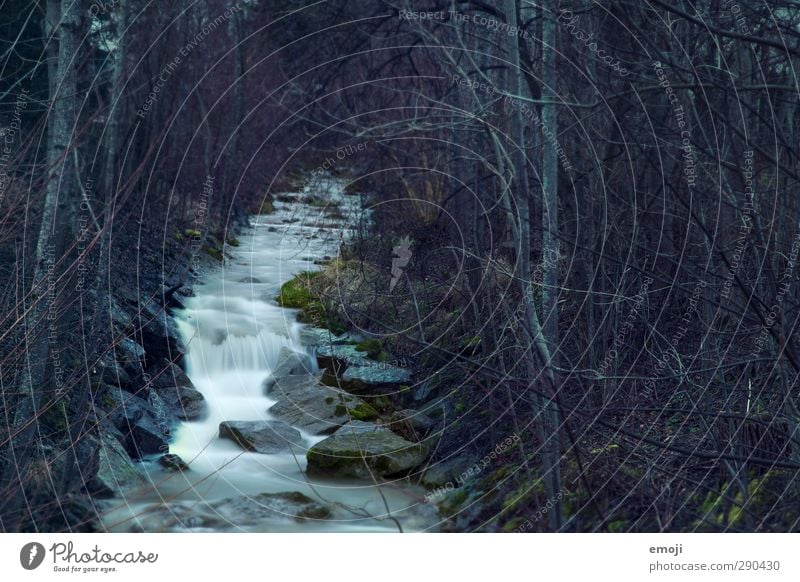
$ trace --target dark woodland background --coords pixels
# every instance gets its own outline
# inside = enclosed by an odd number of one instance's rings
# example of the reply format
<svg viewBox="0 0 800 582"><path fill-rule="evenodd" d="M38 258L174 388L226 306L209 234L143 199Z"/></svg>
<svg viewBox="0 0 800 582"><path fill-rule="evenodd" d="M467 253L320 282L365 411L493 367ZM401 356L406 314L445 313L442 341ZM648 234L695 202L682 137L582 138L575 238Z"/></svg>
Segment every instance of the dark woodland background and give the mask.
<svg viewBox="0 0 800 582"><path fill-rule="evenodd" d="M350 154L329 169L371 200L375 214L316 290L330 320L380 332L401 330L386 348L413 364L420 401L436 404L442 442L436 454L480 459L510 434L527 435L483 472L442 498L438 509L453 531L797 531L800 527L799 301L798 62L800 55L800 5L790 0L433 1L335 0L169 1L7 0L0 3L0 287L0 531L90 530L97 528L95 500L109 493L97 479L99 443L114 437L135 457L130 431L119 430L113 387L145 395L172 361L149 340L175 290L199 272L194 254L212 261L253 211L268 211L272 196L303 181L344 147ZM384 296L393 247L402 236L412 241L407 284L391 301ZM148 352L133 363L125 360L132 338ZM133 318L118 316L119 305L136 306Z"/></svg>

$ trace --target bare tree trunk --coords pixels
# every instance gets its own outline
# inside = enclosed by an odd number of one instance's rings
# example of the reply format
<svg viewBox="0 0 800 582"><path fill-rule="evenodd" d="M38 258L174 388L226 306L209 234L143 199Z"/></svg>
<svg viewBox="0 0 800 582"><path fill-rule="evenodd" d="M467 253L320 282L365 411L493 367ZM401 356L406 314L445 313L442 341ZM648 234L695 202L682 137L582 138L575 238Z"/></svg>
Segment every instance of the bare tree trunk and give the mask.
<svg viewBox="0 0 800 582"><path fill-rule="evenodd" d="M541 114L543 130L552 132L554 143L542 137L542 256L543 274L542 299L543 327L551 358L546 364L553 372L554 377L558 366L559 325L558 316L558 214L558 154L556 141L558 136L557 113L556 37L556 25L553 7L556 3L546 2L542 14L542 78L544 103ZM558 432L560 424L558 410L554 400L559 389L558 383L554 383L550 402L546 404L545 418L550 442L549 460L553 463L549 468L553 494L560 492L560 447ZM560 503L555 503L554 511L549 514L550 526L557 531L561 526L563 521Z"/></svg>
<svg viewBox="0 0 800 582"><path fill-rule="evenodd" d="M29 477L29 469L37 450L37 420L47 389L54 386L53 398L62 397L60 380L62 363L58 350L63 334L63 317L58 308L57 296L59 275L64 273L69 263L67 254L75 233L75 218L78 204L75 165L71 156L72 140L76 120L77 72L76 65L82 19L86 8L83 0L61 0L60 15L50 13L60 7L54 2L48 2L47 22L59 24L59 47L55 83L51 83L51 106L48 119L49 143L47 159L50 175L47 183L40 228L34 257L33 304L27 310L25 326L25 344L26 362L11 430L11 462L6 472L5 483L24 483ZM27 501L19 496L10 505L10 513L15 514ZM26 519L20 514L20 524Z"/></svg>

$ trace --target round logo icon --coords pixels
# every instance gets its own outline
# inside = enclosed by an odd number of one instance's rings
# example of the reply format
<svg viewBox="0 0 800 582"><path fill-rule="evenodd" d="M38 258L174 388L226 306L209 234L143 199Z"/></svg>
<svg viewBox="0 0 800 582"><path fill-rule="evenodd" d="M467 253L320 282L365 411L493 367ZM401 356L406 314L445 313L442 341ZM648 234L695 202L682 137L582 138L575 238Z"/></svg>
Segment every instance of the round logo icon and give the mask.
<svg viewBox="0 0 800 582"><path fill-rule="evenodd" d="M45 549L42 544L35 542L31 542L24 545L20 553L20 562L23 568L27 570L33 570L41 565L45 557Z"/></svg>

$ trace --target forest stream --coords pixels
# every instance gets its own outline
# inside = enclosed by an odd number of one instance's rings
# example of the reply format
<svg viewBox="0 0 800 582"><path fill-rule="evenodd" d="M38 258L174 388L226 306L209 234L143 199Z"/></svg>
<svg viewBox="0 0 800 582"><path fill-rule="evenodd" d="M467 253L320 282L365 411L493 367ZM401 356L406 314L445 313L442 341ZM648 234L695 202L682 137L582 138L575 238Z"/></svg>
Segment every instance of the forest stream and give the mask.
<svg viewBox="0 0 800 582"><path fill-rule="evenodd" d="M359 197L344 195L339 180L323 180L324 193L341 209L343 217L331 217L317 207L298 202L275 201L273 213L251 217L251 228L239 238L239 246L226 248L227 258L217 272L206 273L176 318L187 349L185 364L187 374L206 399L207 415L201 420L179 424L169 448L188 464L188 470L176 471L161 466L154 458L144 459L147 484L128 491L122 499L115 499L104 515L104 525L111 531L308 531L418 531L430 528L437 518L433 507L423 503L424 489L401 480L377 484L367 481L310 478L305 474L307 449L327 437L301 432L302 437L289 451L273 454L246 452L235 441L219 438L219 424L226 421L271 421L268 409L277 401L266 393L265 386L286 347L306 361L310 372L318 371L314 349L303 342L304 325L296 322L296 311L278 306L275 300L281 285L299 272L317 269L314 261L337 253L340 242L347 232L347 221L360 211Z"/></svg>

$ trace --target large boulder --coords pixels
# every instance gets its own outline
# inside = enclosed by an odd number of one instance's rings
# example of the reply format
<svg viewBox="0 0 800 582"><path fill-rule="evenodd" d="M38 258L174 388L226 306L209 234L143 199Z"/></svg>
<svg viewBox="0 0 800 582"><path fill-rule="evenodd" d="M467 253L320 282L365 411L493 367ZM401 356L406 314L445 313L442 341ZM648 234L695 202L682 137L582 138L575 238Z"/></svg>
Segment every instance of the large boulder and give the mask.
<svg viewBox="0 0 800 582"><path fill-rule="evenodd" d="M120 442L107 431L101 431L98 448L98 465L96 477L98 481L115 495L119 496L124 490L144 483L144 478L132 461Z"/></svg>
<svg viewBox="0 0 800 582"><path fill-rule="evenodd" d="M378 425L373 428L358 425L349 427L342 427L337 433L313 446L307 453L308 466L307 471L309 475L348 478L368 479L403 475L424 462L428 453L425 445L410 442Z"/></svg>
<svg viewBox="0 0 800 582"><path fill-rule="evenodd" d="M262 493L255 495L246 495L218 500L186 501L168 501L155 504L145 512L140 513L137 519L142 531L158 531L177 532L190 530L199 531L254 531L275 530L294 522L301 522L330 519L332 513L330 507L318 502L299 492L280 492L278 493Z"/></svg>
<svg viewBox="0 0 800 582"><path fill-rule="evenodd" d="M274 454L290 450L292 446L301 444L303 439L301 433L284 422L280 421L224 421L219 426L219 437L225 439L232 440L245 450L265 454Z"/></svg>
<svg viewBox="0 0 800 582"><path fill-rule="evenodd" d="M377 418L378 414L371 406L359 398L343 391L319 384L318 376L312 375L292 376L277 381L270 391L270 396L279 401L267 411L273 416L312 434L329 434L351 420L369 420Z"/></svg>
<svg viewBox="0 0 800 582"><path fill-rule="evenodd" d="M410 383L411 375L408 369L380 363L371 364L348 367L341 376L341 386L345 389L354 393L375 394L396 390L397 385Z"/></svg>
<svg viewBox="0 0 800 582"><path fill-rule="evenodd" d="M201 419L206 416L207 408L205 399L201 392L191 387L183 386L175 386L158 390L158 394L167 405L174 416L180 420L185 421L192 421Z"/></svg>
<svg viewBox="0 0 800 582"><path fill-rule="evenodd" d="M435 421L424 413L411 409L403 409L393 413L391 419L391 429L398 434L411 441L420 441L430 433L436 425Z"/></svg>
<svg viewBox="0 0 800 582"><path fill-rule="evenodd" d="M300 340L303 345L312 347L321 346L337 345L346 344L352 340L347 334L338 336L329 330L310 326L305 326L300 331Z"/></svg>
<svg viewBox="0 0 800 582"><path fill-rule="evenodd" d="M168 448L169 428L162 423L156 421L158 414L147 400L126 392L115 386L104 386L102 392L102 405L106 412L105 420L121 433L122 437L121 441L125 449L132 458L140 458L144 456L163 452Z"/></svg>
<svg viewBox="0 0 800 582"><path fill-rule="evenodd" d="M195 389L193 384L181 367L171 362L165 362L151 369L149 373L152 379L151 384L152 388L168 408L171 415L180 420L189 421L201 419L206 413L206 403L202 393Z"/></svg>
<svg viewBox="0 0 800 582"><path fill-rule="evenodd" d="M183 344L178 328L170 316L162 309L151 315L151 311L143 312L140 316L140 335L148 362L154 362L162 359L177 362L181 361L183 354Z"/></svg>
<svg viewBox="0 0 800 582"><path fill-rule="evenodd" d="M357 349L355 345L349 344L323 344L316 347L316 353L319 366L328 369L332 373L338 375L349 367L364 366L368 366L375 361L368 360L366 352Z"/></svg>
<svg viewBox="0 0 800 582"><path fill-rule="evenodd" d="M276 380L282 378L292 375L306 374L311 372L311 362L310 358L307 354L296 351L284 346L279 353L277 364L272 372L272 378Z"/></svg>

